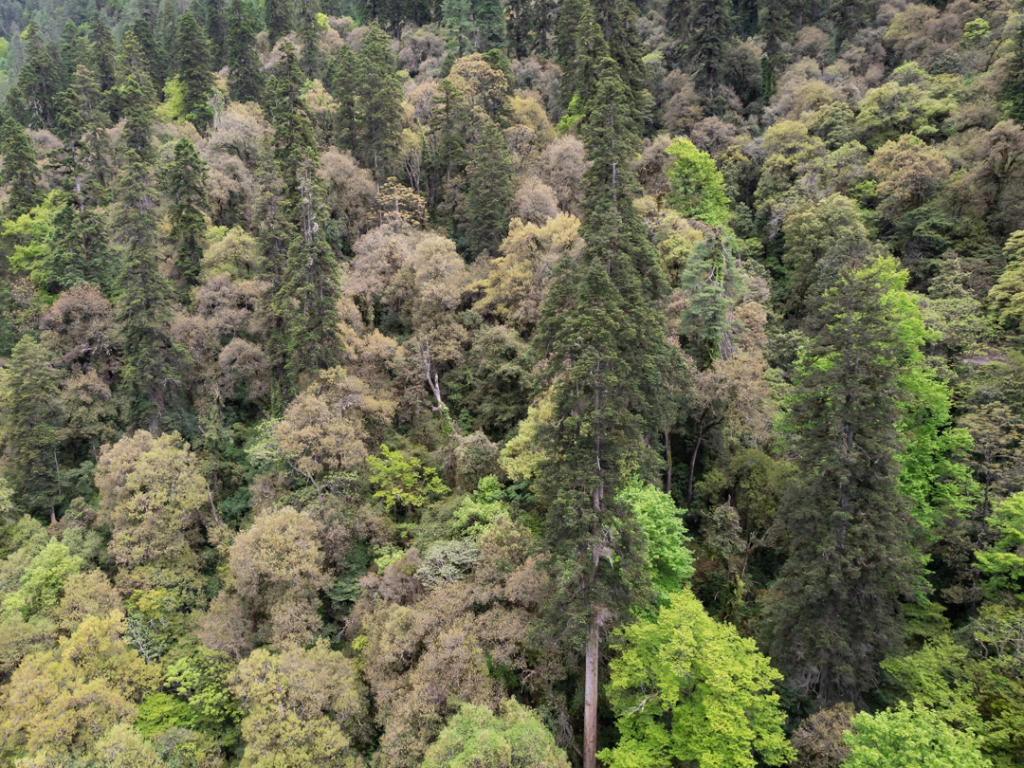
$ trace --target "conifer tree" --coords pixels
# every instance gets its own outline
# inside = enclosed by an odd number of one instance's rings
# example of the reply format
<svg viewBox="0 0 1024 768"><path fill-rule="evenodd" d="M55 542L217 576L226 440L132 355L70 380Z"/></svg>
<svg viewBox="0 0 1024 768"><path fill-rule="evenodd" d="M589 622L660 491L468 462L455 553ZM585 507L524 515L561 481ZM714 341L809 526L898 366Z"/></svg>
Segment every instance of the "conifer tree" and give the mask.
<svg viewBox="0 0 1024 768"><path fill-rule="evenodd" d="M59 53L55 44L44 41L36 24L33 21L25 31L25 63L19 75L18 82L27 119L26 126L30 128L52 130L55 126L58 109L58 96L62 83Z"/></svg>
<svg viewBox="0 0 1024 768"><path fill-rule="evenodd" d="M334 119L334 133L336 146L341 150L353 150L353 144L356 133L355 79L357 60L349 45L341 45L334 53L328 63L325 78L325 86L337 105L337 109Z"/></svg>
<svg viewBox="0 0 1024 768"><path fill-rule="evenodd" d="M473 32L471 0L442 0L441 8L442 18L442 23L449 33L450 38L448 47L450 55L457 59L471 53Z"/></svg>
<svg viewBox="0 0 1024 768"><path fill-rule="evenodd" d="M266 0L264 4L264 22L268 35L268 44L272 49L277 41L288 34L294 26L293 17L293 8L291 0Z"/></svg>
<svg viewBox="0 0 1024 768"><path fill-rule="evenodd" d="M264 81L258 57L255 50L256 40L250 16L244 5L247 0L231 0L227 21L227 43L229 68L228 83L232 100L243 102L258 102L263 93Z"/></svg>
<svg viewBox="0 0 1024 768"><path fill-rule="evenodd" d="M788 42L795 29L794 8L795 0L759 0L759 30L765 41L765 45L761 63L762 69L762 99L766 104L773 94L778 76L785 63L783 44Z"/></svg>
<svg viewBox="0 0 1024 768"><path fill-rule="evenodd" d="M483 125L473 149L473 159L468 170L468 190L466 202L467 236L470 259L474 259L486 250L492 258L498 254L500 245L508 232L511 205L515 192L512 164L506 141L498 126L489 118L480 114Z"/></svg>
<svg viewBox="0 0 1024 768"><path fill-rule="evenodd" d="M378 183L386 176L396 153L401 133L401 120L403 93L397 70L397 63L388 37L378 25L372 24L364 38L357 62L355 84L356 112L356 133L354 145L357 158L363 166L372 169Z"/></svg>
<svg viewBox="0 0 1024 768"><path fill-rule="evenodd" d="M132 28L133 33L141 46L142 52L148 65L150 77L154 87L158 93L162 91L167 78L167 64L166 54L162 47L158 44L151 25L147 20L140 18L135 23Z"/></svg>
<svg viewBox="0 0 1024 768"><path fill-rule="evenodd" d="M178 19L176 49L179 63L178 74L182 88L182 106L185 118L191 121L200 134L205 135L214 117L213 108L208 104L213 92L213 77L209 52L209 44L201 30L195 16L190 8Z"/></svg>
<svg viewBox="0 0 1024 768"><path fill-rule="evenodd" d="M93 62L90 67L96 75L100 85L101 91L106 92L115 86L115 71L116 47L110 31L100 14L96 12L90 21L89 37L92 47Z"/></svg>
<svg viewBox="0 0 1024 768"><path fill-rule="evenodd" d="M79 31L73 22L67 21L62 31L59 44L59 53L61 84L61 90L65 89L73 82L74 73L79 62Z"/></svg>
<svg viewBox="0 0 1024 768"><path fill-rule="evenodd" d="M35 150L24 128L8 118L0 128L0 149L4 157L3 167L0 171L0 185L6 186L10 192L3 211L9 219L26 213L42 201L44 194L39 183L40 175L36 160Z"/></svg>
<svg viewBox="0 0 1024 768"><path fill-rule="evenodd" d="M210 58L213 70L219 70L228 63L227 38L227 10L223 0L205 0L206 36L209 41Z"/></svg>
<svg viewBox="0 0 1024 768"><path fill-rule="evenodd" d="M1007 102L1007 114L1019 125L1024 124L1024 23L1018 22L1017 30L1013 40L1012 50L1006 78L1004 82L1001 96Z"/></svg>
<svg viewBox="0 0 1024 768"><path fill-rule="evenodd" d="M68 145L75 176L74 189L81 210L87 204L99 204L108 198L112 173L107 160L109 141L107 131L111 123L97 79L87 67L79 65L76 70L73 85L64 93L62 119L62 131Z"/></svg>
<svg viewBox="0 0 1024 768"><path fill-rule="evenodd" d="M179 4L174 0L162 0L157 22L156 36L164 55L167 66L165 73L165 78L171 78L177 69L176 32Z"/></svg>
<svg viewBox="0 0 1024 768"><path fill-rule="evenodd" d="M296 0L296 31L302 47L300 63L302 70L308 79L319 79L321 75L322 60L318 44L322 32L318 16L320 12L320 5L319 0Z"/></svg>
<svg viewBox="0 0 1024 768"><path fill-rule="evenodd" d="M146 88L147 83L134 76L129 76L124 83L119 86L119 99L125 106L124 114L125 124L121 137L122 143L134 151L142 162L149 164L155 160L155 150L152 145L151 132L153 117L152 91Z"/></svg>
<svg viewBox="0 0 1024 768"><path fill-rule="evenodd" d="M289 246L271 302L273 324L269 346L273 365L280 374L281 395L293 395L307 379L318 371L341 364L342 352L337 305L340 294L337 262L321 224L327 220L317 173L319 160L311 117L302 97L305 78L298 64L293 46L285 45L285 58L268 91L274 124L274 155L279 174L284 181L284 200Z"/></svg>
<svg viewBox="0 0 1024 768"><path fill-rule="evenodd" d="M805 481L792 489L778 509L778 518L790 540L790 555L765 605L768 625L773 630L772 653L794 687L823 707L838 701L859 701L878 681L878 662L901 647L904 635L901 600L914 600L923 586L920 557L911 544L914 528L907 503L898 490L901 410L903 376L920 361L924 330L920 315L906 312L905 273L898 272L892 258L880 258L866 267L848 269L825 295L809 326L809 339L799 358L788 422Z"/></svg>
<svg viewBox="0 0 1024 768"><path fill-rule="evenodd" d="M585 175L584 215L581 232L587 246L579 257L566 256L558 263L537 334L538 346L550 360L545 376L553 406L552 418L537 436L547 455L559 457L541 467L536 483L537 493L547 506L547 532L558 589L551 603L553 625L576 649L585 649L584 767L596 766L598 657L601 633L612 623L628 620L630 611L650 597L644 562L645 536L632 510L615 497L628 475L654 461L650 446L668 351L658 299L664 289L656 259L631 199L638 187L628 165L639 145L634 105L617 66L604 49L599 79L582 130L591 166Z"/></svg>
<svg viewBox="0 0 1024 768"><path fill-rule="evenodd" d="M122 46L116 60L116 69L118 82L124 85L130 78L135 80L146 95L147 102L156 102L156 91L151 76L151 70L149 62L138 39L132 31L127 31L122 42ZM116 88L111 91L110 103L116 105L115 113L122 115L126 107L120 100L123 95L120 88Z"/></svg>
<svg viewBox="0 0 1024 768"><path fill-rule="evenodd" d="M51 520L55 520L55 510L60 491L57 449L61 441L62 415L59 408L58 373L46 348L37 341L33 334L25 334L14 348L7 371L3 399L6 422L3 429L3 439L8 475L24 508L34 513L47 512Z"/></svg>
<svg viewBox="0 0 1024 768"><path fill-rule="evenodd" d="M486 53L494 49L504 47L507 43L504 7L501 0L472 0L471 8L474 25L474 45L477 52Z"/></svg>
<svg viewBox="0 0 1024 768"><path fill-rule="evenodd" d="M668 27L671 32L682 41L677 51L677 56L692 75L695 86L700 94L706 98L713 111L720 112L726 107L721 92L727 69L727 54L733 34L732 13L732 3L728 0L670 0L666 10Z"/></svg>
<svg viewBox="0 0 1024 768"><path fill-rule="evenodd" d="M195 145L188 138L181 138L175 146L173 162L165 169L164 184L167 192L173 202L171 213L171 238L175 241L177 249L177 268L188 286L198 284L203 247L203 239L206 229L204 210L206 206L206 165L200 157Z"/></svg>

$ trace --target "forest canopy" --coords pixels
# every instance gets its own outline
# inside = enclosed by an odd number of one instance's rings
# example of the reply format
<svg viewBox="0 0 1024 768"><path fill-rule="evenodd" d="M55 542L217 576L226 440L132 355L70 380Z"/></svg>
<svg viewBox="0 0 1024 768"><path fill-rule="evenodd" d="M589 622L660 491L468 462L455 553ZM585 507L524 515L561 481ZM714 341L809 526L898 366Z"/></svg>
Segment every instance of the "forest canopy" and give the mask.
<svg viewBox="0 0 1024 768"><path fill-rule="evenodd" d="M1010 768L1024 763L1024 4L1009 0L0 0L0 766L12 768L664 768L903 768Z"/></svg>

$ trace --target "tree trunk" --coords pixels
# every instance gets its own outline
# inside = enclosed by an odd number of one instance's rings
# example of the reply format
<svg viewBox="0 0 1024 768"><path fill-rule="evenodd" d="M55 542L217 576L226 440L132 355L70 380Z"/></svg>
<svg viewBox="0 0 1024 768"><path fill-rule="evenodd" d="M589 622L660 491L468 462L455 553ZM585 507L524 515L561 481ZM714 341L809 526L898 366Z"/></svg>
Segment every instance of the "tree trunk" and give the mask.
<svg viewBox="0 0 1024 768"><path fill-rule="evenodd" d="M596 768L597 736L598 676L599 644L599 619L595 617L592 623L586 649L585 676L584 743L584 751L583 768Z"/></svg>

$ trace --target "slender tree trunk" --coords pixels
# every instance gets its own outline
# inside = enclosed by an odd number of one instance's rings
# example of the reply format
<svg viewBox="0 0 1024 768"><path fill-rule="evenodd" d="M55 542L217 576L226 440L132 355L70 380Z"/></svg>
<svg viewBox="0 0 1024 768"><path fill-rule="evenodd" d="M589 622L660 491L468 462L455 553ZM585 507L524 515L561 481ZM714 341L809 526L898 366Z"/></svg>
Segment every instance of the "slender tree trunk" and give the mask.
<svg viewBox="0 0 1024 768"><path fill-rule="evenodd" d="M666 480L665 493L670 494L671 492L672 476L672 458L670 438L670 430L666 429L664 432L666 461Z"/></svg>
<svg viewBox="0 0 1024 768"><path fill-rule="evenodd" d="M596 617L592 622L586 650L585 675L584 730L584 751L583 768L596 768L597 736L598 676L599 646L599 638L600 630L599 621Z"/></svg>

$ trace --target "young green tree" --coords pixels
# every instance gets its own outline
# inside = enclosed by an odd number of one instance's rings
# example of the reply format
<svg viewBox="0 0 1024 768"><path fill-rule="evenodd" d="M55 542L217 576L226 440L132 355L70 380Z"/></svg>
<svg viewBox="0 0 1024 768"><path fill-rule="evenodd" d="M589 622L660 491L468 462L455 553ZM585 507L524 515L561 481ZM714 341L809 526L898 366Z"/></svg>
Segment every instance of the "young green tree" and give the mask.
<svg viewBox="0 0 1024 768"><path fill-rule="evenodd" d="M754 640L741 637L733 626L713 620L689 589L671 595L669 604L661 608L656 620L639 622L618 631L625 645L621 657L611 662L610 700L617 713L616 725L621 736L617 747L601 752L601 761L612 768L655 768L676 763L743 768L788 764L795 755L783 731L785 717L773 685L783 677L757 649Z"/></svg>
<svg viewBox="0 0 1024 768"><path fill-rule="evenodd" d="M468 189L466 201L467 239L470 261L485 251L493 257L497 255L501 244L508 232L511 204L516 192L511 159L504 136L494 121L481 114L483 125L473 149L473 158L468 169Z"/></svg>
<svg viewBox="0 0 1024 768"><path fill-rule="evenodd" d="M773 630L772 657L779 661L795 689L825 705L843 700L858 700L877 683L879 662L903 643L902 600L916 600L923 588L921 560L913 545L916 528L906 499L900 494L898 454L903 447L899 427L908 393L901 386L908 370L919 364L925 331L920 316L907 311L912 301L903 290L907 276L891 258L882 257L863 267L849 267L825 294L808 330L810 339L801 351L790 409L789 425L805 481L792 489L778 509L778 519L790 539L791 553L765 604L768 624Z"/></svg>
<svg viewBox="0 0 1024 768"><path fill-rule="evenodd" d="M192 142L186 138L181 138L175 146L173 162L165 168L163 181L166 191L173 201L171 212L171 237L177 245L177 268L188 286L198 285L203 251L203 239L206 229L206 219L204 213L206 206L206 166Z"/></svg>
<svg viewBox="0 0 1024 768"><path fill-rule="evenodd" d="M30 334L26 334L13 349L2 394L6 421L3 427L3 442L5 449L5 469L23 509L37 514L47 513L51 521L55 520L60 493L58 455L63 419L59 404L58 374L48 351Z"/></svg>
<svg viewBox="0 0 1024 768"><path fill-rule="evenodd" d="M401 132L402 88L397 73L397 64L387 34L374 23L364 38L357 60L354 91L356 112L354 146L356 158L363 166L372 170L379 185L387 175L397 152Z"/></svg>
<svg viewBox="0 0 1024 768"><path fill-rule="evenodd" d="M250 17L244 4L248 0L231 0L227 21L227 44L229 69L228 82L231 98L235 101L259 101L263 94L264 80L255 48L256 40Z"/></svg>
<svg viewBox="0 0 1024 768"><path fill-rule="evenodd" d="M213 93L213 84L212 63L209 52L209 45L190 7L178 20L176 35L176 53L179 64L178 75L182 88L182 102L183 116L190 121L200 133L204 135L212 122L214 114L213 109L208 103Z"/></svg>
<svg viewBox="0 0 1024 768"><path fill-rule="evenodd" d="M591 165L584 178L586 193L581 234L587 246L579 256L568 254L558 262L536 337L539 351L549 359L544 379L553 407L552 420L539 431L538 444L550 460L544 464L534 485L547 510L547 532L558 589L551 602L553 631L561 635L572 648L585 651L584 767L594 768L597 742L598 659L601 631L615 621L621 621L650 597L643 530L633 510L615 495L630 474L654 460L650 447L662 384L670 353L662 330L665 323L657 301L664 284L652 248L631 200L637 186L629 164L639 145L634 105L616 63L606 55L601 61L601 77L581 128Z"/></svg>
<svg viewBox="0 0 1024 768"><path fill-rule="evenodd" d="M675 137L665 151L674 159L668 170L670 189L667 199L668 203L683 216L696 219L712 227L722 226L729 217L729 202L725 192L725 182L712 157L708 154L697 149L689 140Z"/></svg>

